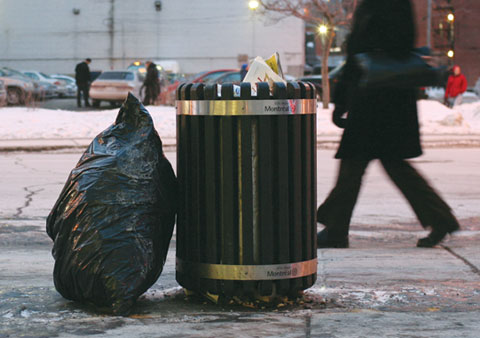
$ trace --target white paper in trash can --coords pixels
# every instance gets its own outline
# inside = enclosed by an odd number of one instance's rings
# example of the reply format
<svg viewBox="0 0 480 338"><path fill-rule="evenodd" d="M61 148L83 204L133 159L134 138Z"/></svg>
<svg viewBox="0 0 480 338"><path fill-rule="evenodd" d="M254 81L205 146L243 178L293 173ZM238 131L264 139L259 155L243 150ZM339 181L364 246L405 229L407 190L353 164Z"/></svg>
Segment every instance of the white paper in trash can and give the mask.
<svg viewBox="0 0 480 338"><path fill-rule="evenodd" d="M274 82L281 82L286 83L284 79L275 73L265 62L261 57L256 57L251 64L247 73L243 81L244 82L248 82L252 84L252 85L259 82L267 82L271 85ZM256 92L256 86L252 86L252 91Z"/></svg>

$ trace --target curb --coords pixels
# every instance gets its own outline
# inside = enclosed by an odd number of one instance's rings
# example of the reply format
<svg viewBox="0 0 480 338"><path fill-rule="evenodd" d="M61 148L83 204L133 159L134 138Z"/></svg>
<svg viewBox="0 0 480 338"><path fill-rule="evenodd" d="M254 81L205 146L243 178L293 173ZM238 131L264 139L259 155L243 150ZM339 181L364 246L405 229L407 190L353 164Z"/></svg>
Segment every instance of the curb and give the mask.
<svg viewBox="0 0 480 338"><path fill-rule="evenodd" d="M91 139L42 139L24 140L0 140L0 152L37 152L48 151L71 150L85 150L91 142ZM480 147L480 135L424 135L422 138L422 148L437 148L466 147L475 148ZM340 135L323 135L317 138L317 149L337 149L340 139ZM171 151L176 151L176 138L162 138L164 150Z"/></svg>

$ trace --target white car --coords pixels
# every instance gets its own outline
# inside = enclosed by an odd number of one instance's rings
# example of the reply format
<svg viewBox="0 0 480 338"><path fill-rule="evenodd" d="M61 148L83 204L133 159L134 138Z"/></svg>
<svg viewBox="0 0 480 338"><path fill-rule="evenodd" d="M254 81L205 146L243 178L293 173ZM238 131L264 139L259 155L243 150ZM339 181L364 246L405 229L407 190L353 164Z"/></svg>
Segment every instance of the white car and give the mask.
<svg viewBox="0 0 480 338"><path fill-rule="evenodd" d="M480 99L480 77L479 77L474 87L474 92Z"/></svg>
<svg viewBox="0 0 480 338"><path fill-rule="evenodd" d="M3 80L0 80L0 107L6 105L7 101L7 94L5 85Z"/></svg>
<svg viewBox="0 0 480 338"><path fill-rule="evenodd" d="M0 78L4 83L5 88L6 86L7 98L7 103L10 105L21 105L29 102L35 93L34 81L29 78L22 73L12 69L5 67L0 67Z"/></svg>
<svg viewBox="0 0 480 338"><path fill-rule="evenodd" d="M56 86L56 93L59 97L63 97L66 96L67 92L66 81L58 79L53 78L46 74L38 71L24 70L21 72L33 80L39 81L48 82Z"/></svg>
<svg viewBox="0 0 480 338"><path fill-rule="evenodd" d="M66 82L66 89L67 87L66 96L69 97L75 97L77 94L77 87L75 78L66 75L58 74L53 74L55 75L50 75L51 78L62 80Z"/></svg>
<svg viewBox="0 0 480 338"><path fill-rule="evenodd" d="M125 70L120 70L116 71L104 71L91 85L89 95L92 100L92 105L96 107L100 106L101 101L105 101L109 102L113 105L122 103L126 98L129 92L136 96L138 99L142 99L141 89L143 82L138 72Z"/></svg>

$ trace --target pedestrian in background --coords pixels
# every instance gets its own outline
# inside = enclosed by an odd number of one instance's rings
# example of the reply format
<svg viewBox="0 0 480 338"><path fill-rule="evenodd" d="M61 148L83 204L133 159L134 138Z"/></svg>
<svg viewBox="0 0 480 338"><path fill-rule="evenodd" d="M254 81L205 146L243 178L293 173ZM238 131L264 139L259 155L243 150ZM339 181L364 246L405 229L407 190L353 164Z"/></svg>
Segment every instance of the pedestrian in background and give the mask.
<svg viewBox="0 0 480 338"><path fill-rule="evenodd" d="M91 80L91 76L89 66L91 62L91 58L87 58L82 62L76 65L75 72L75 76L77 88L77 106L81 108L81 97L83 94L84 101L86 107L90 107L89 100L89 88Z"/></svg>
<svg viewBox="0 0 480 338"><path fill-rule="evenodd" d="M144 105L149 105L154 104L160 92L160 88L159 73L156 64L150 61L145 62L146 70L146 76L142 87L145 89L145 94L143 102Z"/></svg>
<svg viewBox="0 0 480 338"><path fill-rule="evenodd" d="M242 82L245 77L248 71L248 65L246 64L242 64L240 71L240 77Z"/></svg>
<svg viewBox="0 0 480 338"><path fill-rule="evenodd" d="M467 81L465 77L461 72L461 68L456 64L453 68L453 72L448 78L447 84L445 92L445 104L451 108L456 105L462 104L463 93L467 90Z"/></svg>
<svg viewBox="0 0 480 338"><path fill-rule="evenodd" d="M333 100L335 107L333 114L333 121L338 127L345 127L336 157L341 160L336 185L324 202L317 210L317 221L325 225L325 229L317 234L318 248L338 247L345 248L349 246L348 234L352 214L361 186L362 178L369 163L375 159L379 159L387 174L408 201L423 227L432 229L428 237L418 240L417 247L433 247L443 240L446 235L459 229L458 223L448 206L427 182L412 166L406 159L420 156L422 152L419 137L419 127L416 102L416 88L401 88L383 87L372 89L361 89L358 84L361 74L354 57L357 53L381 51L392 57L407 57L414 47L415 31L411 0L363 0L355 11L353 27L347 41L347 61L343 72L335 89Z"/></svg>

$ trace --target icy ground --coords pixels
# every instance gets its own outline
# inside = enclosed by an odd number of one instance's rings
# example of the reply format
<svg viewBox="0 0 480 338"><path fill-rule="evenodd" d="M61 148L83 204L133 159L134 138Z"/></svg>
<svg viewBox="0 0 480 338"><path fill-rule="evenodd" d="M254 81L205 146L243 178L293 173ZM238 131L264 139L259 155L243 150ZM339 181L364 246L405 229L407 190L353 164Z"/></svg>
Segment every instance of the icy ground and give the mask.
<svg viewBox="0 0 480 338"><path fill-rule="evenodd" d="M62 110L36 109L28 107L5 107L0 109L0 139L6 140L25 139L60 139L83 138L93 138L112 123L116 116L118 109L81 112L77 112ZM480 135L480 102L466 103L452 109L448 108L437 101L429 100L418 101L419 117L422 134L431 135ZM175 138L176 131L175 114L175 108L167 106L147 106L148 110L152 116L157 130L162 138ZM331 115L332 105L330 109L322 110L319 105L317 116L317 131L319 136L333 136L340 135L342 131L331 122Z"/></svg>

